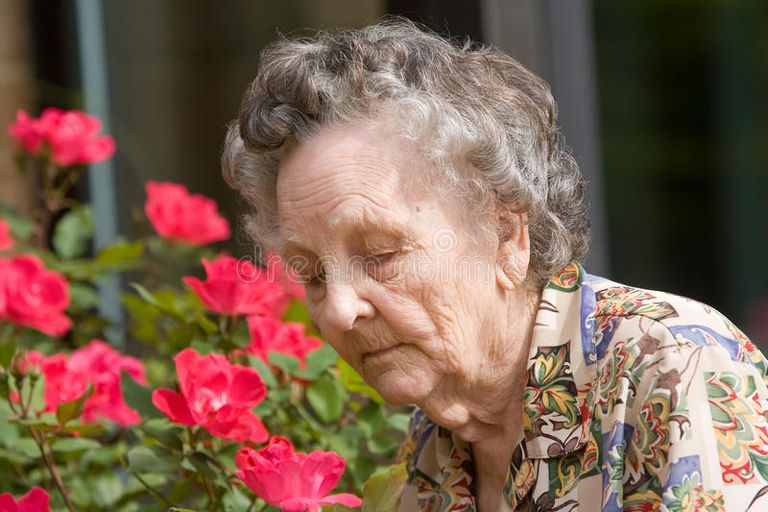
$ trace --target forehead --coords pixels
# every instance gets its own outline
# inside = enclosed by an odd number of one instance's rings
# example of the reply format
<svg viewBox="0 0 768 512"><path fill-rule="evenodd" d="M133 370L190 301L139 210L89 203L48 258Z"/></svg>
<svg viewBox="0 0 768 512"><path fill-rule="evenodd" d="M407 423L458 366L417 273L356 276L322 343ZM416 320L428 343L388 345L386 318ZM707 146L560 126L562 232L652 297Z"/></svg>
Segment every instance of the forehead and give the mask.
<svg viewBox="0 0 768 512"><path fill-rule="evenodd" d="M353 211L348 215L331 217L326 224L321 236L327 240L340 239L354 237L374 237L378 235L386 239L393 239L405 241L415 240L416 236L413 226L392 217L384 217L371 215L364 212L360 215ZM312 251L309 241L305 239L306 235L286 230L282 237L282 242L279 250L282 257L286 259L293 255Z"/></svg>
<svg viewBox="0 0 768 512"><path fill-rule="evenodd" d="M422 161L412 145L393 130L368 122L358 123L327 129L296 147L282 159L278 173L277 188L278 213L285 251L303 244L309 238L329 240L358 232L384 232L405 236L409 234L408 219L410 202L404 193L406 185L404 177L411 173L421 172Z"/></svg>

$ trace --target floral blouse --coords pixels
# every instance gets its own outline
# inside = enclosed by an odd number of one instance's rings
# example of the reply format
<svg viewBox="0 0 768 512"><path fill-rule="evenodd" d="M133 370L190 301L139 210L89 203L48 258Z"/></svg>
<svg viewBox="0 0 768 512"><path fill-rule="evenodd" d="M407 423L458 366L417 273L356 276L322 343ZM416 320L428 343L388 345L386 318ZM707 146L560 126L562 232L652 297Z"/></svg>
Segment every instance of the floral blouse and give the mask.
<svg viewBox="0 0 768 512"><path fill-rule="evenodd" d="M586 273L574 262L550 280L543 292L536 318L528 364L528 380L525 394L524 437L511 460L503 497L511 510L576 511L656 510L673 511L768 511L768 361L742 332L713 308L683 297L625 286ZM399 506L402 512L445 512L476 511L471 446L417 410L413 416L403 452L408 474Z"/></svg>

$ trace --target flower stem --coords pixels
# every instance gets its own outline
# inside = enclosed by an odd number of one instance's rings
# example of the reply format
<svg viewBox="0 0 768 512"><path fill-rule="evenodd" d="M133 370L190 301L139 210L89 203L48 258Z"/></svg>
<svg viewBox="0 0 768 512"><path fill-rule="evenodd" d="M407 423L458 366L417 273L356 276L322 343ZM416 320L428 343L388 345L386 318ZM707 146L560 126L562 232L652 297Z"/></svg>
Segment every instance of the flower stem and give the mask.
<svg viewBox="0 0 768 512"><path fill-rule="evenodd" d="M67 490L64 485L57 467L49 450L47 439L45 438L44 434L38 432L33 428L28 428L31 434L40 451L44 462L48 470L51 475L58 490L64 501L67 508L70 512L75 512L75 509L71 501Z"/></svg>
<svg viewBox="0 0 768 512"><path fill-rule="evenodd" d="M176 505L167 498L160 492L147 483L138 473L131 471L131 473L143 487L147 489L151 493L159 498L171 507L176 507Z"/></svg>

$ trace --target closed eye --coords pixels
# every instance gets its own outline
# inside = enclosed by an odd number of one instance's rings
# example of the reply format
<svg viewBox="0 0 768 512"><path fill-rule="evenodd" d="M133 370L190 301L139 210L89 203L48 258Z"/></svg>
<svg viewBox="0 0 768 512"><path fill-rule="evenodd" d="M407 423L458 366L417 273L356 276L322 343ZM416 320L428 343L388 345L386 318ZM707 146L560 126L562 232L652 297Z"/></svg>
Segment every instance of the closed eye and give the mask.
<svg viewBox="0 0 768 512"><path fill-rule="evenodd" d="M392 257L396 254L396 251L389 251L391 252L382 253L374 255L371 257L378 261L383 261L388 259Z"/></svg>

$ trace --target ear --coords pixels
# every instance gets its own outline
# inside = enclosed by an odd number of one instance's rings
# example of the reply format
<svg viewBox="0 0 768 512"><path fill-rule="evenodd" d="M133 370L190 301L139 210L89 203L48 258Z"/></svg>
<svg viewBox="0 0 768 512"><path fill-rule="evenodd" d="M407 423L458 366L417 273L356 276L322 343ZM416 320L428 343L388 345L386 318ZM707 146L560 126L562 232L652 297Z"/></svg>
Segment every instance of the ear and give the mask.
<svg viewBox="0 0 768 512"><path fill-rule="evenodd" d="M496 257L496 282L504 289L511 290L521 285L526 280L530 258L530 244L527 215L523 213L516 213L505 211L498 216L498 247Z"/></svg>

